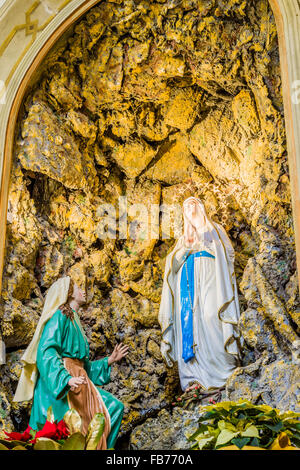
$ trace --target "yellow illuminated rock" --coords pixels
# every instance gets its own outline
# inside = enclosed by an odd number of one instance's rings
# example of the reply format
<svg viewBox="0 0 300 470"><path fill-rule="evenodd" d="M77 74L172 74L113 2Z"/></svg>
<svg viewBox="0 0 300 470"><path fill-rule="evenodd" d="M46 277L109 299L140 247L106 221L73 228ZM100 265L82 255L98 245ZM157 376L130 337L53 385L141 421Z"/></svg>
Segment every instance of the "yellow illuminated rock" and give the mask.
<svg viewBox="0 0 300 470"><path fill-rule="evenodd" d="M196 166L195 161L190 151L187 146L185 137L179 133L173 135L171 141L160 159L146 171L145 175L153 180L161 181L170 184L176 184L191 177L193 171Z"/></svg>
<svg viewBox="0 0 300 470"><path fill-rule="evenodd" d="M154 157L156 153L155 151L145 140L141 139L137 140L138 139L130 139L126 144L122 145L115 145L113 150L112 155L116 162L124 171L128 177L132 178L136 177L146 168L148 164Z"/></svg>

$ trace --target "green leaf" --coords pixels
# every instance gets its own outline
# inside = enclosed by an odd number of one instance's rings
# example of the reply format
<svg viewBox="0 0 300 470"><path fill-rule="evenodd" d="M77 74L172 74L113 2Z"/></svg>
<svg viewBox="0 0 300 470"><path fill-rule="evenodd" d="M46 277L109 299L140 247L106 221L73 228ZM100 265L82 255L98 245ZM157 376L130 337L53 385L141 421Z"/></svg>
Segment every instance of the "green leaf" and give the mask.
<svg viewBox="0 0 300 470"><path fill-rule="evenodd" d="M241 436L244 437L254 437L259 438L259 435L257 427L253 425L252 425L247 428L247 429L242 432L241 431Z"/></svg>
<svg viewBox="0 0 300 470"><path fill-rule="evenodd" d="M261 439L260 444L261 448L262 447L268 448L274 441L274 438L273 437L269 438L269 439L265 441Z"/></svg>
<svg viewBox="0 0 300 470"><path fill-rule="evenodd" d="M30 429L29 433L32 438L33 440L37 432L36 430Z"/></svg>
<svg viewBox="0 0 300 470"><path fill-rule="evenodd" d="M218 418L216 417L223 418L221 417L225 418L229 415L229 411L226 408L226 406L219 407L217 406L218 404L212 405L205 406L206 413L205 418L207 419Z"/></svg>
<svg viewBox="0 0 300 470"><path fill-rule="evenodd" d="M250 409L246 410L246 411L248 418L250 417L252 418L258 416L260 413L260 411L256 409Z"/></svg>
<svg viewBox="0 0 300 470"><path fill-rule="evenodd" d="M300 439L300 432L298 432L298 431L291 428L287 429L284 430L284 431L291 439L292 437Z"/></svg>
<svg viewBox="0 0 300 470"><path fill-rule="evenodd" d="M282 421L277 422L279 423L274 424L270 424L266 423L265 426L271 430L277 433L282 430L283 426L283 425Z"/></svg>
<svg viewBox="0 0 300 470"><path fill-rule="evenodd" d="M201 434L207 431L208 430L208 426L203 424L200 424L198 430L197 430L187 438L189 442L190 441L193 441Z"/></svg>
<svg viewBox="0 0 300 470"><path fill-rule="evenodd" d="M233 432L227 429L223 429L220 433L218 437L216 442L216 446L218 446L226 443L229 442L240 433L236 432Z"/></svg>
<svg viewBox="0 0 300 470"><path fill-rule="evenodd" d="M300 448L300 439L291 437L290 440L293 445L299 448Z"/></svg>
<svg viewBox="0 0 300 470"><path fill-rule="evenodd" d="M66 439L58 439L57 442L62 445L65 443Z"/></svg>
<svg viewBox="0 0 300 470"><path fill-rule="evenodd" d="M47 411L47 421L52 422L50 423L54 423L54 416L52 408L52 406L50 406Z"/></svg>
<svg viewBox="0 0 300 470"><path fill-rule="evenodd" d="M260 441L259 442L258 438L254 437L251 441L249 445L256 447L257 447L261 446Z"/></svg>
<svg viewBox="0 0 300 470"><path fill-rule="evenodd" d="M20 445L18 445L14 447L13 446L12 450L27 450L24 446Z"/></svg>
<svg viewBox="0 0 300 470"><path fill-rule="evenodd" d="M284 427L295 431L300 431L300 423L291 423L291 424L284 422Z"/></svg>
<svg viewBox="0 0 300 470"><path fill-rule="evenodd" d="M22 445L23 446L27 444L23 441L15 440L0 440L0 443L6 447L8 447L10 449L18 445Z"/></svg>
<svg viewBox="0 0 300 470"><path fill-rule="evenodd" d="M0 450L8 450L10 449L1 443L0 444Z"/></svg>
<svg viewBox="0 0 300 470"><path fill-rule="evenodd" d="M237 432L237 430L235 426L229 422L225 422L224 420L220 420L218 423L218 427L221 431L225 429L226 429L233 432Z"/></svg>
<svg viewBox="0 0 300 470"><path fill-rule="evenodd" d="M213 436L209 436L211 437L206 437L199 440L198 441L198 446L201 451L205 446L207 446L208 443L212 443L213 440L214 442L215 437Z"/></svg>
<svg viewBox="0 0 300 470"><path fill-rule="evenodd" d="M197 442L193 444L190 448L190 449L195 450L199 449L198 448L198 443Z"/></svg>
<svg viewBox="0 0 300 470"><path fill-rule="evenodd" d="M37 439L35 444L34 445L34 450L59 450L61 449L61 445L55 441L51 439L47 438L42 438L42 437Z"/></svg>
<svg viewBox="0 0 300 470"><path fill-rule="evenodd" d="M86 450L96 450L98 444L100 440L104 430L105 424L105 418L103 413L96 413L90 423L88 429L87 436L86 441L87 439Z"/></svg>
<svg viewBox="0 0 300 470"><path fill-rule="evenodd" d="M198 419L198 421L199 423L203 421L209 420L217 416L219 414L216 412L212 412L210 411L206 413Z"/></svg>
<svg viewBox="0 0 300 470"><path fill-rule="evenodd" d="M235 438L232 440L232 444L236 445L239 449L241 449L250 442L250 438L245 437L243 438Z"/></svg>
<svg viewBox="0 0 300 470"><path fill-rule="evenodd" d="M81 432L82 428L82 421L80 416L78 412L74 409L69 409L65 414L63 418L64 421L71 435L75 433Z"/></svg>
<svg viewBox="0 0 300 470"><path fill-rule="evenodd" d="M77 433L72 434L65 442L62 447L61 450L83 450L85 449L86 441L85 437L79 432L75 432Z"/></svg>
<svg viewBox="0 0 300 470"><path fill-rule="evenodd" d="M270 409L272 410L266 411L262 410L256 417L265 420L270 420L270 418L273 419L273 420L278 418L278 414L275 409Z"/></svg>
<svg viewBox="0 0 300 470"><path fill-rule="evenodd" d="M212 435L216 437L220 434L220 430L219 428L215 428L211 426L207 426L207 429L210 435Z"/></svg>

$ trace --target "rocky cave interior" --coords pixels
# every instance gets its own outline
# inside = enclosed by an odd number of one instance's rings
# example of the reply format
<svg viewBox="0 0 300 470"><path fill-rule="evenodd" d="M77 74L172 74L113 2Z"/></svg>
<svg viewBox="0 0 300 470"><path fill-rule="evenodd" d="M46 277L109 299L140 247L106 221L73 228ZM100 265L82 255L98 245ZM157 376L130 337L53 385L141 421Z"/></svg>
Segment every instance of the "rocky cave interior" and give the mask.
<svg viewBox="0 0 300 470"><path fill-rule="evenodd" d="M68 30L45 58L24 98L16 128L9 194L5 259L0 316L2 336L7 348L7 363L1 367L0 392L1 409L0 422L7 429L26 429L31 403L13 404L12 399L21 368L20 357L32 338L43 304L43 295L53 282L70 268L74 279L87 285L87 303L80 313L90 344L91 358L106 357L120 340L129 345L131 353L119 364L113 366L111 383L105 387L126 405L119 446L147 447L147 435L136 432L149 417L156 417L161 410L172 416L170 404L180 391L178 372L167 368L160 354L160 328L157 321L166 255L175 243L174 237L163 240L161 223L158 238L99 239L99 224L104 216L97 210L102 203L117 205L120 196L126 196L128 204L181 204L186 197L193 195L202 199L210 216L225 227L235 249L235 267L241 312L240 329L245 341L242 366L237 368L226 384L226 398L234 401L240 397L286 410L297 409L297 384L300 370L294 362L294 345L299 333L299 297L296 258L277 31L273 13L267 0L197 0L173 1L101 1Z"/></svg>

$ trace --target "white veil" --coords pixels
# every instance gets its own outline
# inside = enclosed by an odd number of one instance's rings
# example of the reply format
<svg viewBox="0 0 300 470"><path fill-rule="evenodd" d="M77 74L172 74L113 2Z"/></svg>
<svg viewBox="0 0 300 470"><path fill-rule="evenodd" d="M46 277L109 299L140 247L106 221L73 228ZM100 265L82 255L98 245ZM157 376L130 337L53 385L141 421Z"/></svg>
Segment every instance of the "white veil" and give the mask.
<svg viewBox="0 0 300 470"><path fill-rule="evenodd" d="M70 282L70 276L67 276L60 278L52 284L47 293L43 309L33 337L30 343L21 358L24 364L13 401L17 402L30 400L33 396L35 386L37 378L37 372L36 359L38 346L45 324L53 315L60 305L64 304L67 300Z"/></svg>

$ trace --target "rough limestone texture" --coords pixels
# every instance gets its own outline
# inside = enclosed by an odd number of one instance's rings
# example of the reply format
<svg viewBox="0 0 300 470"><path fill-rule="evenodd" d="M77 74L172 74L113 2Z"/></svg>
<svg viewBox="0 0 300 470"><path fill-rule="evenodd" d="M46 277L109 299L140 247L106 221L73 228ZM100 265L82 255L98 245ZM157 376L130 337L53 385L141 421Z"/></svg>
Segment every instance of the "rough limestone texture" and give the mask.
<svg viewBox="0 0 300 470"><path fill-rule="evenodd" d="M156 417L147 419L143 425L137 426L131 434L129 450L188 450L192 443L188 441L188 437L194 433L198 428L198 420L201 414L198 404L192 403L187 410L180 407L176 407L172 409L164 409L160 411Z"/></svg>
<svg viewBox="0 0 300 470"><path fill-rule="evenodd" d="M157 321L166 254L172 249L176 237L172 228L168 239L162 217L150 217L151 205L180 203L191 194L202 199L210 216L225 227L235 249L235 266L241 311L240 329L245 340L242 366L235 371L225 387L228 400L244 397L284 409L297 409L300 308L291 197L277 34L273 13L267 0L224 0L146 1L102 1L81 18L63 44L48 53L39 81L33 84L25 98L19 119L10 184L7 220L7 238L0 313L1 333L8 349L8 364L0 366L1 424L7 428L23 429L28 419L31 404L15 404L11 401L20 371L19 358L33 336L47 290L58 277L67 273L87 289L87 304L79 311L91 345L91 359L109 355L116 343L121 341L129 345L131 351L120 364L113 364L112 382L105 387L125 403L125 411L121 433L129 433L148 417L167 422L163 445L185 448L183 428L189 426L183 417L168 414L167 408L180 390L177 370L168 370L160 354L160 329ZM150 432L153 420L134 434L131 443L136 448L149 448L156 439ZM119 201L127 196L127 212ZM152 235L147 235L147 224L151 224Z"/></svg>

